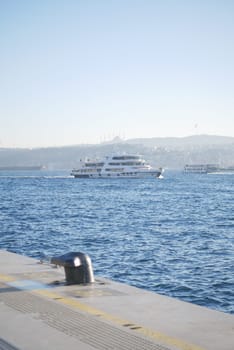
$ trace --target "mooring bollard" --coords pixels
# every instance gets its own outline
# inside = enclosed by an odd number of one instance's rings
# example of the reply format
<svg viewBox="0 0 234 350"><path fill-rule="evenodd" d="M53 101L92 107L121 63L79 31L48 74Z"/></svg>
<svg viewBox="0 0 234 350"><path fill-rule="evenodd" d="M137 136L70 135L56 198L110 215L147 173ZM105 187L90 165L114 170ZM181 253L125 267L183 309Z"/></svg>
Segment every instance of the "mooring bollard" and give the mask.
<svg viewBox="0 0 234 350"><path fill-rule="evenodd" d="M91 260L89 256L86 254L79 252L70 252L68 253L60 256L56 256L51 258L51 263L59 266L63 266L65 271L65 275L67 284L84 284L93 283L94 281L94 277Z"/></svg>

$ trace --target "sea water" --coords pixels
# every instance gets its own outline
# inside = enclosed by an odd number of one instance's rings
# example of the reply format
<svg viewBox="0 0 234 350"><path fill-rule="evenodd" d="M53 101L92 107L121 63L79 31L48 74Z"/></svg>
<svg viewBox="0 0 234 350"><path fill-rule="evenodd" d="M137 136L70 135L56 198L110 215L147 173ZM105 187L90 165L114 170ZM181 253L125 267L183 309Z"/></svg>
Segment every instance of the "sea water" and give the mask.
<svg viewBox="0 0 234 350"><path fill-rule="evenodd" d="M75 179L69 176L69 171L53 172L40 171L24 172L0 172L0 248L39 259L50 257L73 251L84 252L91 257L95 276L101 276L193 303L229 313L234 313L234 200L234 175L220 174L204 175L165 171L164 179Z"/></svg>

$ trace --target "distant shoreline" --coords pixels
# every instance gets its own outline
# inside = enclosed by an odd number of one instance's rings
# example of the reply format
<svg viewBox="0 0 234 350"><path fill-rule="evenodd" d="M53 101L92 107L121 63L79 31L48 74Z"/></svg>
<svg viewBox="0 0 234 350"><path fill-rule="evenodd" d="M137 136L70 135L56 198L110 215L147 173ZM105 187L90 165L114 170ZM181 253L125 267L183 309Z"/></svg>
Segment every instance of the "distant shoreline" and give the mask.
<svg viewBox="0 0 234 350"><path fill-rule="evenodd" d="M0 171L17 171L34 170L40 170L44 169L44 167L40 165L38 166L8 166L0 167Z"/></svg>

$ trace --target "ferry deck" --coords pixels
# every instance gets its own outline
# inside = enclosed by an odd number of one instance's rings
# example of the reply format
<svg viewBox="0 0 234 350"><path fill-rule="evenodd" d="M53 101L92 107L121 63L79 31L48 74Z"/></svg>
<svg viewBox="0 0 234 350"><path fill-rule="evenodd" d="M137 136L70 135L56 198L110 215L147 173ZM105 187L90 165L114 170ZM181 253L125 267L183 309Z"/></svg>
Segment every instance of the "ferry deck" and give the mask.
<svg viewBox="0 0 234 350"><path fill-rule="evenodd" d="M96 276L94 282L89 284L67 284L65 280L64 268L47 263L41 262L31 258L0 250L0 350L46 350L51 349L62 350L66 349L73 350L196 350L234 350L234 315L212 310L168 297Z"/></svg>

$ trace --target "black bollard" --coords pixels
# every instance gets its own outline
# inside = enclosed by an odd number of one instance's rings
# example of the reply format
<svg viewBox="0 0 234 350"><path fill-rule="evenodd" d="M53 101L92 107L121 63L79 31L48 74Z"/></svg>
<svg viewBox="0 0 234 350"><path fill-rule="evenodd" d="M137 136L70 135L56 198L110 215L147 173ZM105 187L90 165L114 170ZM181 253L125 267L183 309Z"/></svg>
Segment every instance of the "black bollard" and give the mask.
<svg viewBox="0 0 234 350"><path fill-rule="evenodd" d="M63 266L65 271L65 275L67 284L87 284L92 283L94 282L94 278L91 260L89 256L83 253L79 252L71 252L60 256L52 257L51 262L51 263L56 265Z"/></svg>

